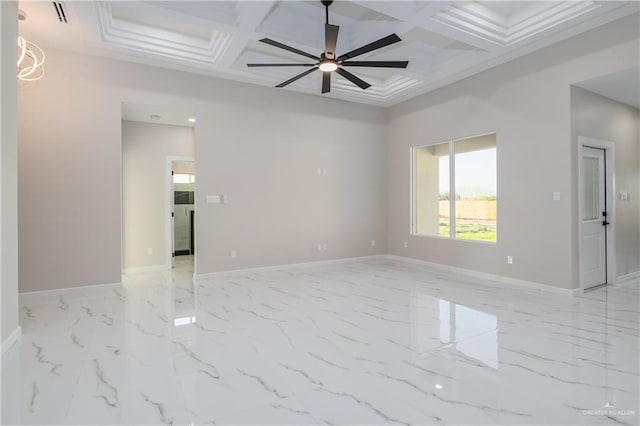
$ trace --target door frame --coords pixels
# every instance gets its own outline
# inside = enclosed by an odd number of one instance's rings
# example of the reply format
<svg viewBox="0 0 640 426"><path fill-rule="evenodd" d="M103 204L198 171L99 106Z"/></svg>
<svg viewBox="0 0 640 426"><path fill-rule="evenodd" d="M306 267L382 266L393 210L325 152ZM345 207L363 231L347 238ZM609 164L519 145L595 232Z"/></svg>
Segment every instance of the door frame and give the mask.
<svg viewBox="0 0 640 426"><path fill-rule="evenodd" d="M174 161L188 161L195 162L195 157L177 156L166 156L165 191L165 233L166 255L166 265L171 269L172 267L173 253L172 216L171 217L172 209L173 183L172 174Z"/></svg>
<svg viewBox="0 0 640 426"><path fill-rule="evenodd" d="M583 202L582 196L583 188L583 175L582 158L584 153L583 147L589 147L601 149L605 150L605 200L607 208L607 217L610 223L606 231L606 285L616 284L616 273L615 212L615 144L609 141L583 136L578 136L578 162L577 209L578 235L577 236L579 288L585 290L582 274L582 249L581 245L582 233L582 219L581 215Z"/></svg>

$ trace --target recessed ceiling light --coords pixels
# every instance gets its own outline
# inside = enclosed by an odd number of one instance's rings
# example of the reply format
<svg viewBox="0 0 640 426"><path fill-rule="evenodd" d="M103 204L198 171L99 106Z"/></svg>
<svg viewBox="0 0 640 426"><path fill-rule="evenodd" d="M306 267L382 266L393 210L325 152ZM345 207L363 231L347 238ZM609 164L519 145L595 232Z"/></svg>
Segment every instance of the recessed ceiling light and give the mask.
<svg viewBox="0 0 640 426"><path fill-rule="evenodd" d="M161 116L156 114L152 114L151 116L150 114L150 119L154 120L158 120L161 119Z"/></svg>
<svg viewBox="0 0 640 426"><path fill-rule="evenodd" d="M436 383L435 388L441 390L439 389L443 389L443 386L441 384L437 384Z"/></svg>
<svg viewBox="0 0 640 426"><path fill-rule="evenodd" d="M188 118L188 121L191 123L195 123L196 121L196 119L192 117Z"/></svg>

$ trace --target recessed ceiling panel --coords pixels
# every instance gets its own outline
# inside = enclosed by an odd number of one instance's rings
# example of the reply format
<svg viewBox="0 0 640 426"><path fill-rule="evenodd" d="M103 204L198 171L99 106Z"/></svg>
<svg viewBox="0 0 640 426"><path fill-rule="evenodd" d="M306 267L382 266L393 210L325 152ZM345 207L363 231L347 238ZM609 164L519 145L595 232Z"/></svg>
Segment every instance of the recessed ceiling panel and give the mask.
<svg viewBox="0 0 640 426"><path fill-rule="evenodd" d="M145 8L132 2L118 2L111 4L110 9L111 19L114 20L134 23L139 25L203 39L208 38L211 34L211 26L200 24L188 24L175 20L171 14L162 13L162 10L153 7Z"/></svg>
<svg viewBox="0 0 640 426"><path fill-rule="evenodd" d="M306 2L296 2L284 1L276 4L272 10L264 20L256 29L257 32L282 43L286 43L314 54L320 53L323 49L324 43L324 12Z"/></svg>
<svg viewBox="0 0 640 426"><path fill-rule="evenodd" d="M548 31L561 24L570 21L598 8L600 4L587 0L582 1L542 2L526 2L465 1L452 3L449 7L434 16L433 20L474 36L479 39L505 47L525 40L545 31Z"/></svg>
<svg viewBox="0 0 640 426"><path fill-rule="evenodd" d="M372 9L360 4L346 1L335 1L330 7L330 22L336 21L336 23L340 21L346 23L346 21L355 22L376 22L380 23L385 22L400 22L400 20L392 16ZM323 17L324 11L324 6L318 1L307 1L306 3L322 11L318 14Z"/></svg>
<svg viewBox="0 0 640 426"><path fill-rule="evenodd" d="M418 42L424 44L425 48L431 51L445 50L464 51L482 51L483 49L437 33L428 30L422 27L414 27L403 36L404 43Z"/></svg>
<svg viewBox="0 0 640 426"><path fill-rule="evenodd" d="M122 14L121 4L101 2L95 4L98 18L100 35L105 45L143 53L150 56L157 56L165 60L173 60L183 62L188 62L202 66L213 66L217 63L229 44L232 38L231 34L220 31L211 30L207 36L198 37L169 29L157 27L148 23L139 23L119 18L114 13L114 8Z"/></svg>
<svg viewBox="0 0 640 426"><path fill-rule="evenodd" d="M145 3L151 4L157 7L166 9L182 15L190 16L194 18L208 20L212 22L216 22L231 26L239 25L237 8L238 2L234 1L154 1Z"/></svg>

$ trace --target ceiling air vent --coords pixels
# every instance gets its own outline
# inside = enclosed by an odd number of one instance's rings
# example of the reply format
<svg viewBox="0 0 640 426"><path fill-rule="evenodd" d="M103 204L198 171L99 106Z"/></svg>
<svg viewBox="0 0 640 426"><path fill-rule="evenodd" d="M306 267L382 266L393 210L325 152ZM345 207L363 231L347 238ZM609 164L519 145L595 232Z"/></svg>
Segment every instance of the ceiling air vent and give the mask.
<svg viewBox="0 0 640 426"><path fill-rule="evenodd" d="M68 24L68 20L66 10L65 12L64 4L61 2L52 1L53 4L60 22L63 23Z"/></svg>

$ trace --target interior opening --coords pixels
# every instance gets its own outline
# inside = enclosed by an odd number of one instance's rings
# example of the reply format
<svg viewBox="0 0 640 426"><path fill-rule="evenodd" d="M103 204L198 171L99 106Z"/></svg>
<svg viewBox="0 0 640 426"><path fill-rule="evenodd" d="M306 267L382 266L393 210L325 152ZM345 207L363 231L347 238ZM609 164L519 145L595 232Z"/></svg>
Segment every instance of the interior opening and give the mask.
<svg viewBox="0 0 640 426"><path fill-rule="evenodd" d="M193 268L195 249L195 161L172 161L172 178L171 185L173 193L173 227L172 234L174 262L174 268L180 269Z"/></svg>
<svg viewBox="0 0 640 426"><path fill-rule="evenodd" d="M194 192L195 188L194 139L195 113L191 110L129 103L122 104L122 262L124 274L142 272L170 270L176 266L176 254L179 259L178 267L193 271L195 252L195 213Z"/></svg>

